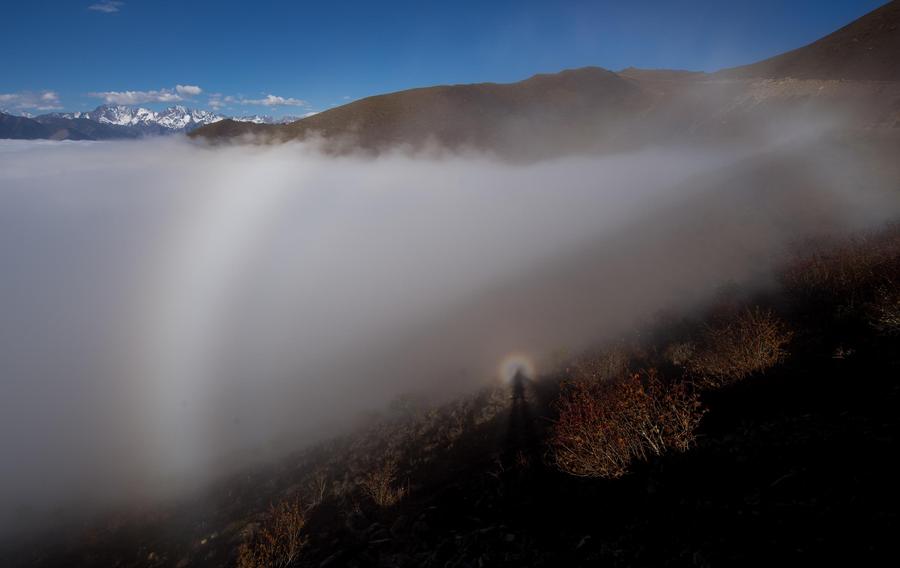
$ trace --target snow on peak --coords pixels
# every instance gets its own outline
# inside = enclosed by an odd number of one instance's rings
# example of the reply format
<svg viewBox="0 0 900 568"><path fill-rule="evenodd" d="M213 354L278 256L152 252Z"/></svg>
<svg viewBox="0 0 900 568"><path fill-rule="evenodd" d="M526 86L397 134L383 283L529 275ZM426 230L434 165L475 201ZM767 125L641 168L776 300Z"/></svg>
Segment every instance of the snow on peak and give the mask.
<svg viewBox="0 0 900 568"><path fill-rule="evenodd" d="M171 130L183 130L212 123L223 119L225 117L203 110L190 109L180 105L173 106L159 112L140 107L135 108L122 105L102 105L87 113L71 113L70 118L88 118L97 122L125 126L158 126Z"/></svg>
<svg viewBox="0 0 900 568"><path fill-rule="evenodd" d="M105 124L136 128L148 134L158 134L190 131L202 126L223 120L228 117L206 110L189 108L182 105L175 105L160 111L156 111L142 107L133 107L122 105L104 104L91 111L84 112L52 113L46 116L68 119L85 119ZM270 115L257 115L233 117L235 121L262 124L283 124L303 118L295 116L287 116L277 119Z"/></svg>
<svg viewBox="0 0 900 568"><path fill-rule="evenodd" d="M234 117L231 119L237 122L248 122L258 124L271 124L275 122L271 116L265 115L245 115L247 116Z"/></svg>

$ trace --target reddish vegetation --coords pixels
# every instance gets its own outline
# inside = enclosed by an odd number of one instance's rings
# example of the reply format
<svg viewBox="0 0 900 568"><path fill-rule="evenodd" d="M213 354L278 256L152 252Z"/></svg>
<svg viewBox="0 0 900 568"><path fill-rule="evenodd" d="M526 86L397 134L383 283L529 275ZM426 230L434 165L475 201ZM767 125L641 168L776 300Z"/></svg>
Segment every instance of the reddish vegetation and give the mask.
<svg viewBox="0 0 900 568"><path fill-rule="evenodd" d="M699 348L688 361L687 367L694 376L696 382L706 387L716 388L739 381L755 373L762 373L782 361L788 355L784 348L791 340L792 332L788 330L786 325L770 311L757 308L747 309L732 319L718 322L705 328L701 344Z"/></svg>
<svg viewBox="0 0 900 568"><path fill-rule="evenodd" d="M836 305L844 310L849 311L862 306L868 302L890 300L890 290L896 290L900 281L900 226L894 225L889 230L870 235L848 238L838 242L812 243L800 250L797 257L783 273L783 282L788 291L803 300Z"/></svg>
<svg viewBox="0 0 900 568"><path fill-rule="evenodd" d="M578 476L615 478L624 475L633 461L661 455L670 450L682 451L688 449L694 441L694 432L703 414L698 395L690 391L684 383L666 384L653 370L612 381L575 381L566 384L556 404L560 416L551 433L550 443L555 464L563 471Z"/></svg>

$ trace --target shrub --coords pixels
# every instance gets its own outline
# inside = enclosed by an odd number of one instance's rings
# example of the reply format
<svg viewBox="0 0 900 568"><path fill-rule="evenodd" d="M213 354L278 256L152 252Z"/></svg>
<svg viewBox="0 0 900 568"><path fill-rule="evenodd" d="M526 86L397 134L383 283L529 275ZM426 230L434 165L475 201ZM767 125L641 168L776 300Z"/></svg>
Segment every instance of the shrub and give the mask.
<svg viewBox="0 0 900 568"><path fill-rule="evenodd" d="M632 360L640 358L639 354L635 353L636 349L632 346L628 347L622 344L616 344L602 350L598 350L573 360L565 371L572 381L583 381L592 382L596 381L617 380L628 375Z"/></svg>
<svg viewBox="0 0 900 568"><path fill-rule="evenodd" d="M326 470L322 468L318 468L313 473L307 482L307 492L309 496L308 502L311 508L317 507L324 502L327 496L329 487L329 479Z"/></svg>
<svg viewBox="0 0 900 568"><path fill-rule="evenodd" d="M625 474L633 461L646 459L652 455L661 455L671 450L683 451L691 446L695 438L694 432L703 414L698 395L691 392L684 383L665 384L653 370L610 381L577 381L566 383L555 405L560 416L551 430L550 443L553 461L560 470L575 476L616 478Z"/></svg>
<svg viewBox="0 0 900 568"><path fill-rule="evenodd" d="M693 343L689 342L677 342L667 346L663 354L664 358L670 363L676 366L681 367L685 366L692 358L696 349Z"/></svg>
<svg viewBox="0 0 900 568"><path fill-rule="evenodd" d="M305 514L299 500L291 500L270 506L267 518L258 529L247 534L238 551L238 568L286 568L292 566L299 557L302 548L306 545L307 539L302 533L306 523Z"/></svg>
<svg viewBox="0 0 900 568"><path fill-rule="evenodd" d="M396 480L398 467L396 459L388 458L379 466L365 476L360 484L362 488L373 500L379 507L390 507L401 501L408 491L408 487L395 487L394 484Z"/></svg>
<svg viewBox="0 0 900 568"><path fill-rule="evenodd" d="M798 249L794 258L782 272L782 280L788 291L801 297L824 303L838 303L840 308L853 310L871 296L872 292L886 282L895 281L900 275L900 225L894 225L879 233L852 237L830 242L809 243Z"/></svg>
<svg viewBox="0 0 900 568"><path fill-rule="evenodd" d="M755 373L761 373L782 361L788 355L784 348L789 342L792 336L786 325L771 312L757 307L744 310L735 317L705 328L700 346L688 362L688 368L698 383L707 387L716 388L739 381Z"/></svg>
<svg viewBox="0 0 900 568"><path fill-rule="evenodd" d="M869 320L872 326L882 333L889 334L896 334L900 333L900 292L896 286L892 286L879 289L876 294L874 300L869 304L868 308Z"/></svg>
<svg viewBox="0 0 900 568"><path fill-rule="evenodd" d="M487 388L480 394L479 401L480 403L475 412L473 419L473 426L480 426L494 420L497 416L507 413L511 403L511 399L507 386L495 386Z"/></svg>

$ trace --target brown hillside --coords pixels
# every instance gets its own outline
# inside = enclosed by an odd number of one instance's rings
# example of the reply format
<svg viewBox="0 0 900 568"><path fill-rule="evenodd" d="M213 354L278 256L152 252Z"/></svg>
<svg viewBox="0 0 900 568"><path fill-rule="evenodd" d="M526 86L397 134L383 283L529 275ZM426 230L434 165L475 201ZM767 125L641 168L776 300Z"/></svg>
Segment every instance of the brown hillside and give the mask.
<svg viewBox="0 0 900 568"><path fill-rule="evenodd" d="M393 147L422 148L430 145L453 149L475 148L522 160L567 154L616 151L673 139L734 139L765 132L766 124L819 112L823 116L839 116L858 128L893 128L900 118L900 0L886 5L809 46L755 64L713 73L627 68L617 74L594 66L539 75L511 84L486 83L419 88L366 98L286 125L261 125L225 120L194 131L191 136L216 141L246 137L251 141L276 142L322 137L327 151L338 153L358 149L378 151Z"/></svg>
<svg viewBox="0 0 900 568"><path fill-rule="evenodd" d="M629 67L618 72L620 76L640 81L678 81L702 79L707 77L706 73L702 72L683 70L655 69L645 69L633 67Z"/></svg>
<svg viewBox="0 0 900 568"><path fill-rule="evenodd" d="M646 108L648 103L641 88L635 81L596 67L589 67L552 74L541 74L520 82L508 84L489 83L428 87L369 97L287 125L271 127L223 121L198 130L192 136L212 138L259 135L277 140L303 139L315 135L369 149L400 144L419 146L432 142L447 147L507 148L514 147L526 151L538 132L542 143L554 143L563 146L610 143L620 133L615 127L624 117Z"/></svg>
<svg viewBox="0 0 900 568"><path fill-rule="evenodd" d="M900 80L900 1L894 0L831 34L809 45L757 63L720 71L717 76L732 78L779 78L895 81Z"/></svg>

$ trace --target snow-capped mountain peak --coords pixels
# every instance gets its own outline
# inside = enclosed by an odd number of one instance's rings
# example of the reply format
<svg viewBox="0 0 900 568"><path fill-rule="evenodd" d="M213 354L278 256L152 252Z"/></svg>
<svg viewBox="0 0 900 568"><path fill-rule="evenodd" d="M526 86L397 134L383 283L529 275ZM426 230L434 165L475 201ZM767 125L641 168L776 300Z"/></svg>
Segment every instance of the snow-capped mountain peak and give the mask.
<svg viewBox="0 0 900 568"><path fill-rule="evenodd" d="M272 116L264 115L247 115L245 116L238 116L232 117L232 120L239 122L248 122L258 124L271 124L276 123Z"/></svg>
<svg viewBox="0 0 900 568"><path fill-rule="evenodd" d="M166 128L177 130L188 129L192 127L197 127L222 120L224 117L205 110L195 109L190 109L180 105L176 105L158 113L156 121L160 125Z"/></svg>
<svg viewBox="0 0 900 568"><path fill-rule="evenodd" d="M179 104L160 111L156 111L142 107L133 107L122 105L104 104L88 112L51 113L37 117L36 120L65 119L73 120L80 119L123 128L131 134L121 133L125 137L178 133L191 131L202 126L222 120L228 117L204 109L192 109ZM253 122L259 124L281 124L300 118L291 116L278 119L265 115L251 115L232 118L236 121Z"/></svg>
<svg viewBox="0 0 900 568"><path fill-rule="evenodd" d="M74 119L85 118L99 123L123 126L150 127L155 126L174 131L188 130L224 119L226 117L204 110L187 108L181 105L177 105L158 112L141 107L130 107L122 105L101 105L92 111L62 114L61 117Z"/></svg>
<svg viewBox="0 0 900 568"><path fill-rule="evenodd" d="M131 126L150 123L154 121L155 117L155 113L147 109L141 108L134 108L121 105L103 105L87 113L83 113L83 117L100 123L127 126Z"/></svg>

